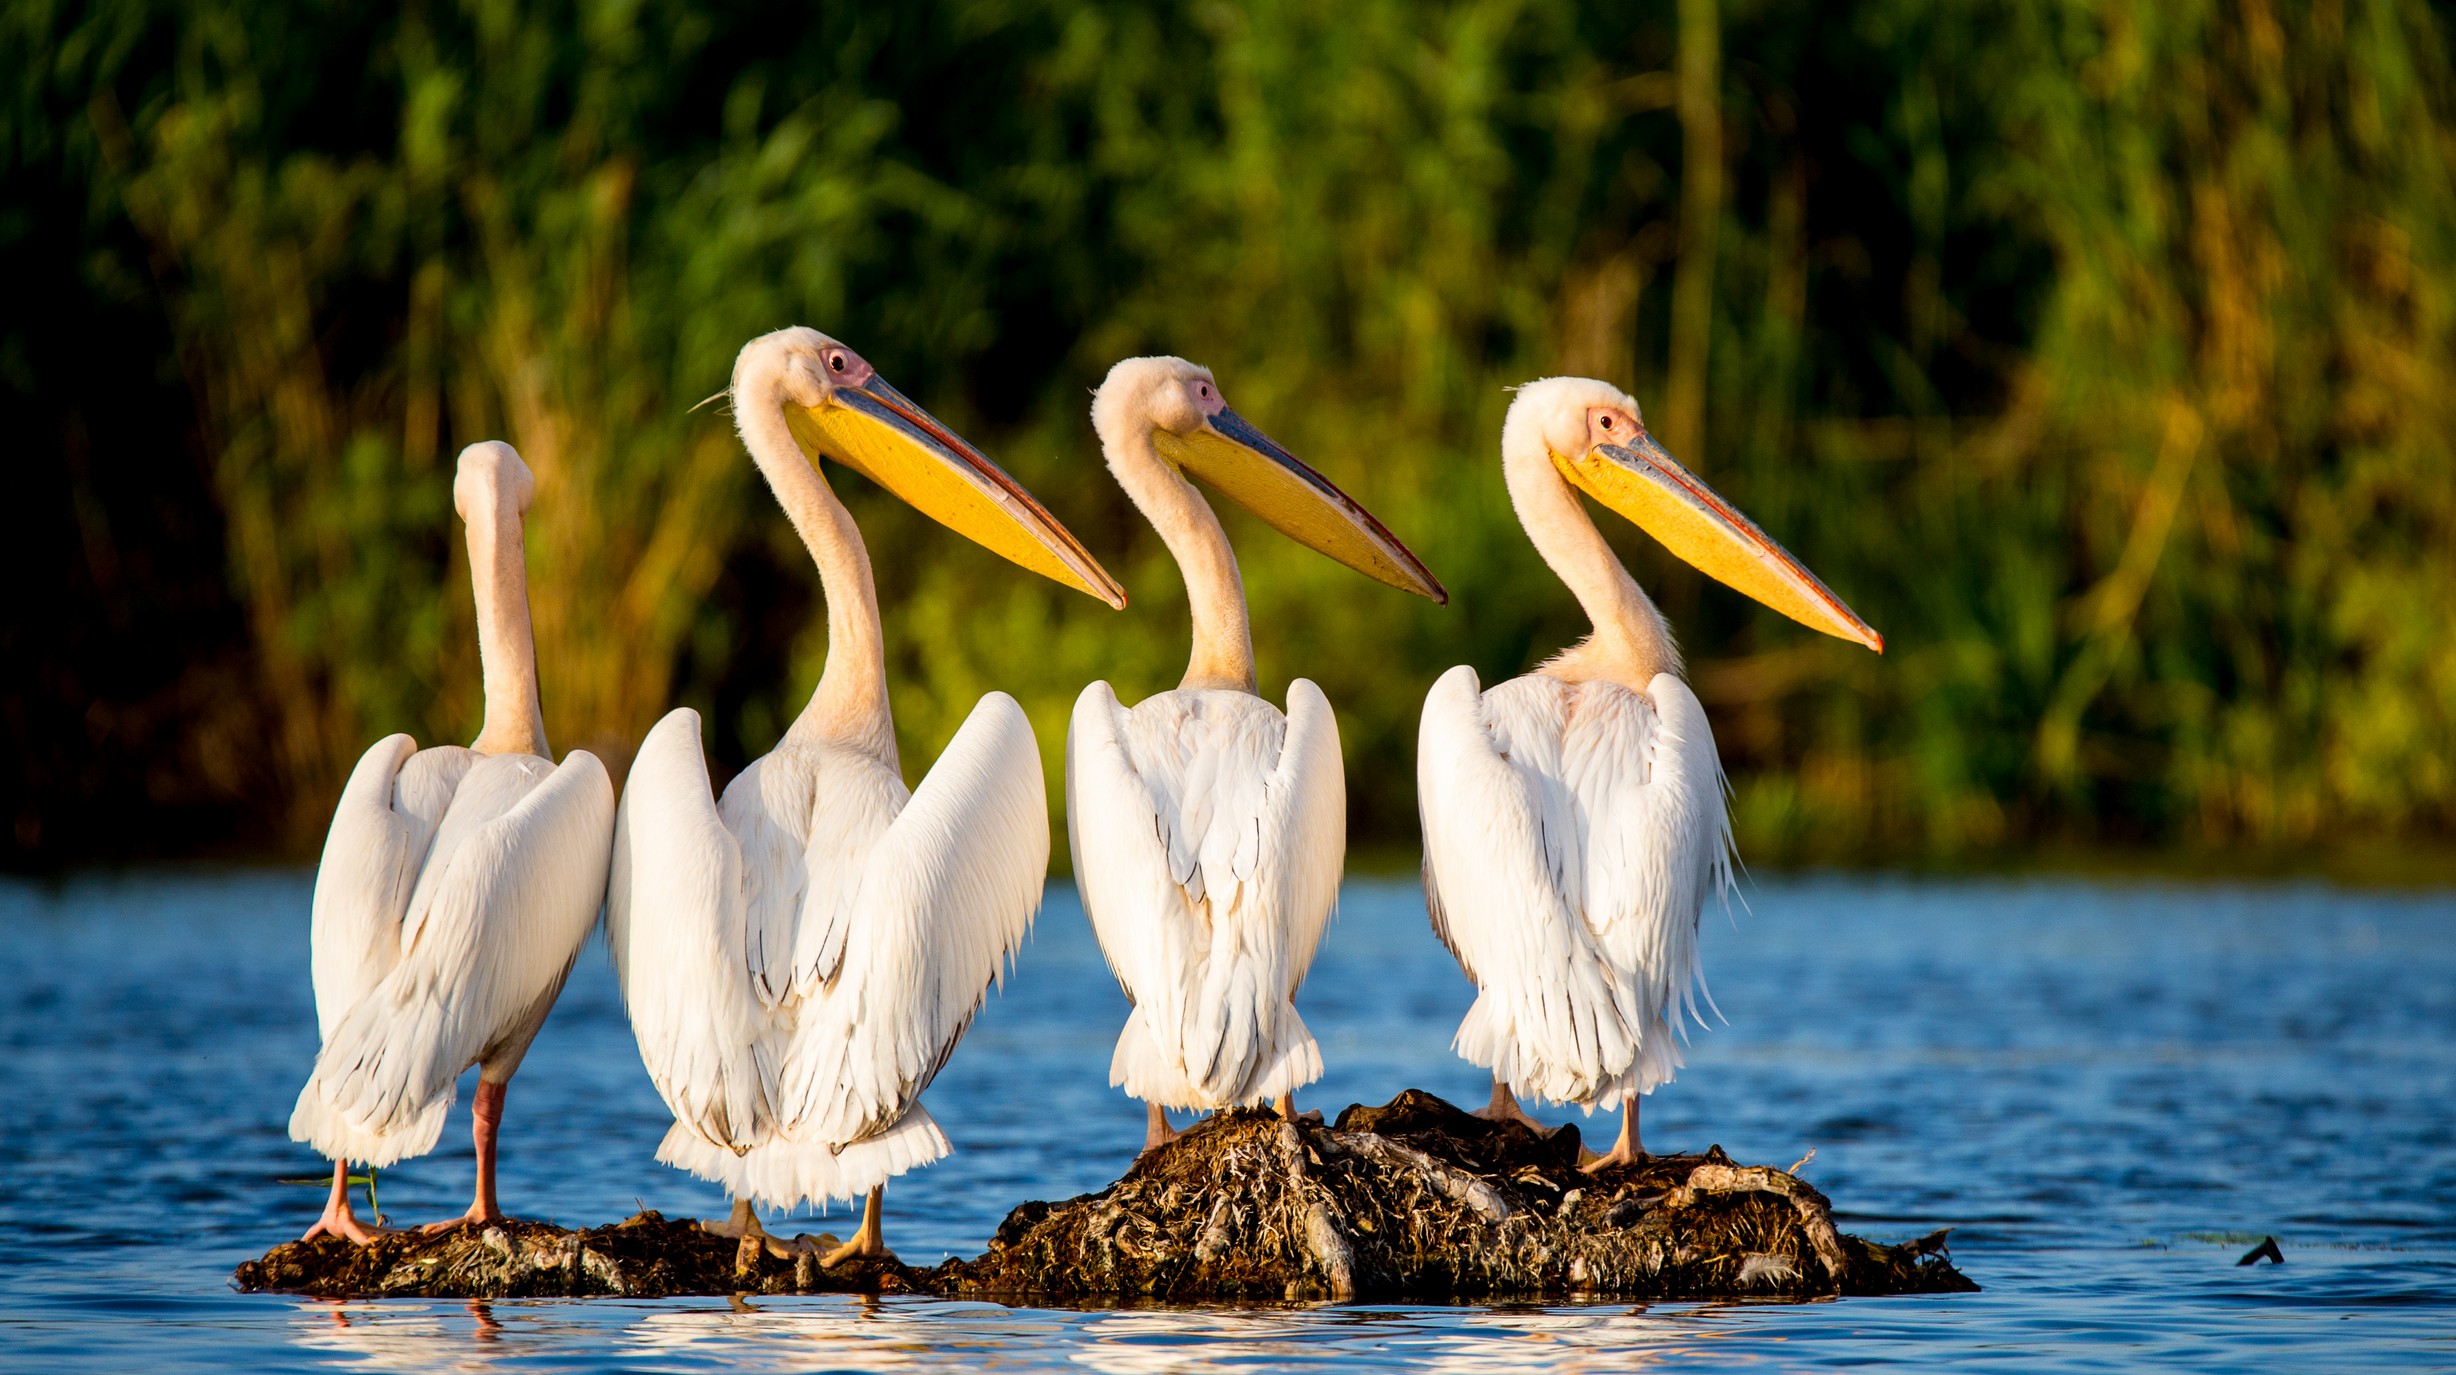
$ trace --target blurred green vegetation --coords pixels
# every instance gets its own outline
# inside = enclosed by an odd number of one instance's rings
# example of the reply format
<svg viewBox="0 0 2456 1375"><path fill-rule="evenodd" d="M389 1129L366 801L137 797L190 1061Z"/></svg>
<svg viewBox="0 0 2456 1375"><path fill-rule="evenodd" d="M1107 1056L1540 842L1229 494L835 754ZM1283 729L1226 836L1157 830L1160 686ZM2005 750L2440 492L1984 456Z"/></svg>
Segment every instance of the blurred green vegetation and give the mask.
<svg viewBox="0 0 2456 1375"><path fill-rule="evenodd" d="M6 645L13 862L213 851L311 854L347 766L381 732L465 739L480 717L468 584L448 483L460 444L507 438L540 476L528 539L550 734L620 760L664 709L697 705L734 766L770 746L812 685L825 646L813 575L715 407L694 413L752 334L797 321L840 335L1037 491L1130 586L1126 614L1011 571L849 476L837 480L870 536L887 605L897 719L917 772L987 688L1024 700L1057 782L1066 707L1097 676L1131 699L1173 684L1186 650L1182 592L1161 548L1099 466L1086 395L1115 357L1167 350L1213 365L1236 407L1373 507L1450 585L1446 611L1375 586L1237 518L1266 691L1312 676L1341 711L1359 848L1413 845L1413 726L1424 688L1450 663L1514 675L1584 630L1516 528L1497 471L1507 385L1569 371L1630 386L1669 443L1887 634L1883 659L1811 634L1687 571L1607 516L1603 523L1679 628L1731 773L1743 854L1778 861L1957 860L2110 843L2240 853L2445 844L2456 832L2456 185L2447 22L2412 0L1618 5L1561 1L869 4L415 2L396 7L1 0L0 403L25 480Z"/></svg>

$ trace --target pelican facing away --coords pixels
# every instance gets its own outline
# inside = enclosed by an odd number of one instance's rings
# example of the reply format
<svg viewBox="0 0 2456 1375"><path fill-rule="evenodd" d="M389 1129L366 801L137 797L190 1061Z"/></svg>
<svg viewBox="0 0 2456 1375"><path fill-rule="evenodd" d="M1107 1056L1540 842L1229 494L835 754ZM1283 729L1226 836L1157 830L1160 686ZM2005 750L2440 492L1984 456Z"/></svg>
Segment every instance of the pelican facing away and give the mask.
<svg viewBox="0 0 2456 1375"><path fill-rule="evenodd" d="M822 454L868 476L920 510L1022 566L1122 607L1123 591L1064 528L1009 476L889 385L854 351L810 329L793 327L752 340L739 354L730 391L739 435L817 564L828 613L828 654L816 692L777 745L713 797L695 711L672 711L645 738L622 797L607 910L609 941L642 1056L675 1120L656 1158L723 1185L736 1202L726 1233L763 1238L752 1201L776 1207L868 1195L860 1230L823 1262L887 1253L880 1227L884 1180L949 1153L949 1142L917 1099L946 1060L1028 928L1046 877L1048 832L1044 783L1033 733L1017 702L1001 692L983 697L916 791L905 787L889 705L877 595L863 538L817 467Z"/></svg>
<svg viewBox="0 0 2456 1375"><path fill-rule="evenodd" d="M325 1211L306 1238L329 1232L364 1244L371 1235L352 1213L348 1162L386 1165L434 1148L460 1072L481 1067L472 1109L477 1179L468 1212L428 1230L502 1218L495 1191L496 1139L508 1083L544 1020L597 916L606 888L616 798L605 768L584 750L552 763L543 728L526 589L522 518L535 490L531 473L509 445L486 441L461 453L454 502L467 527L485 697L483 728L472 746L419 748L406 733L381 739L358 762L338 804L317 876L312 912L312 969L322 1046L290 1121L290 1135L335 1159L334 1184Z"/></svg>
<svg viewBox="0 0 2456 1375"><path fill-rule="evenodd" d="M1646 431L1634 399L1601 381L1554 377L1521 388L1505 419L1502 447L1506 483L1525 532L1593 621L1594 634L1535 671L1482 692L1472 667L1452 668L1430 691L1420 720L1419 777L1428 908L1435 930L1480 990L1453 1043L1463 1057L1494 1072L1493 1103L1480 1115L1524 1118L1515 1095L1626 1110L1616 1145L1595 1166L1641 1158L1637 1097L1671 1078L1682 1062L1676 1039L1701 984L1696 933L1705 898L1729 885L1732 851L1721 768L1703 708L1687 684L1668 624L1611 551L1576 497L1579 490L1635 522L1690 565L1811 627L1881 652L1883 640L1778 544L1669 456Z"/></svg>
<svg viewBox="0 0 2456 1375"><path fill-rule="evenodd" d="M1334 906L1344 857L1345 787L1336 721L1318 686L1300 677L1291 683L1285 715L1258 695L1247 608L1237 562L1221 524L1187 475L1197 476L1297 541L1388 584L1443 602L1447 594L1423 565L1364 509L1228 409L1207 369L1165 356L1118 362L1096 395L1092 415L1113 475L1162 537L1186 580L1194 630L1191 662L1179 687L1125 709L1105 680L1086 687L1074 709L1068 743L1068 828L1079 889L1103 951L1134 1007L1114 1050L1110 1081L1148 1104L1147 1150L1172 1138L1165 1107L1217 1108L1276 1098L1287 1114L1293 1089L1321 1076L1320 1050L1291 1004Z"/></svg>

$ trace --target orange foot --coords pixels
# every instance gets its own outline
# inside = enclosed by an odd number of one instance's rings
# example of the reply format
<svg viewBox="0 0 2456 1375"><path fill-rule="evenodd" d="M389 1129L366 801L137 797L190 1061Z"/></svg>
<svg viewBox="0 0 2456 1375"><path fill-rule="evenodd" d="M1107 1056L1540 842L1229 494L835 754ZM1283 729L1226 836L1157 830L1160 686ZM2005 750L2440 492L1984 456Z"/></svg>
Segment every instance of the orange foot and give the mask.
<svg viewBox="0 0 2456 1375"><path fill-rule="evenodd" d="M301 1241L311 1241L320 1236L329 1235L340 1237L362 1246L370 1245L375 1237L384 1233L387 1229L378 1228L370 1229L356 1218L348 1199L345 1194L330 1202L316 1224L302 1236Z"/></svg>
<svg viewBox="0 0 2456 1375"><path fill-rule="evenodd" d="M418 1230L426 1235L451 1231L470 1224L500 1223L507 1219L500 1209L473 1204L471 1208L460 1216L423 1225Z"/></svg>
<svg viewBox="0 0 2456 1375"><path fill-rule="evenodd" d="M1609 1169L1642 1162L1650 1158L1649 1152L1624 1142L1615 1146L1611 1151L1582 1161L1580 1168L1589 1173L1597 1173Z"/></svg>

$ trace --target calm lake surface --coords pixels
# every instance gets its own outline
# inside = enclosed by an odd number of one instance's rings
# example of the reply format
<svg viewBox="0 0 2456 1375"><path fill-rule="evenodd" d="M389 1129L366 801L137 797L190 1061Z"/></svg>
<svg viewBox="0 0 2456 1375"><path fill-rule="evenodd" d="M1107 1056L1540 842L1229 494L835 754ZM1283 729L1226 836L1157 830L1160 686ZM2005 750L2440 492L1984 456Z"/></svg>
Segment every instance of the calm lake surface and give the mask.
<svg viewBox="0 0 2456 1375"><path fill-rule="evenodd" d="M320 1159L285 1139L286 1116L316 1047L307 951L307 874L143 875L0 891L0 1369L1078 1369L1125 1372L1394 1367L1451 1370L1805 1369L1895 1363L1963 1369L2456 1370L2456 899L2326 889L1811 878L1757 881L1733 923L1709 916L1706 961L1726 1024L1698 1034L1682 1078L1648 1100L1645 1139L1659 1150L1721 1144L1741 1160L1785 1164L1816 1148L1805 1174L1834 1198L1847 1229L1890 1240L1954 1226L1953 1256L1984 1294L1794 1305L1428 1309L1370 1304L1253 1311L1059 1312L915 1299L332 1303L233 1293L229 1269L313 1221ZM910 1263L977 1252L1014 1203L1096 1190L1123 1171L1141 1134L1140 1110L1104 1084L1124 1009L1070 889L1053 886L1032 943L927 1098L959 1153L890 1187L887 1238ZM652 1161L667 1118L640 1066L601 950L590 951L510 1091L501 1170L507 1209L585 1225L648 1206L684 1216L722 1213L717 1191ZM1473 1104L1487 1082L1446 1050L1468 988L1427 931L1412 882L1352 884L1301 1001L1330 1070L1299 1102L1330 1111L1416 1085ZM441 1150L383 1174L381 1202L396 1223L457 1213L470 1181L465 1083ZM2273 1233L2287 1263L2239 1269L2236 1258Z"/></svg>

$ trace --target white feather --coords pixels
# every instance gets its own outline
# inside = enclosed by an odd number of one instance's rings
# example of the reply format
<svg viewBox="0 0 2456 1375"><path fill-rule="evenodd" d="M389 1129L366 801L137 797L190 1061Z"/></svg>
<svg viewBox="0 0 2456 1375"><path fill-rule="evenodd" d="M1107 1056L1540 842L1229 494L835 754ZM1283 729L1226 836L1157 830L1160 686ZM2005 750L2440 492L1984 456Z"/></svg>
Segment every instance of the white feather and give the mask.
<svg viewBox="0 0 2456 1375"><path fill-rule="evenodd" d="M356 765L338 803L318 870L311 917L311 970L318 1011L320 1039L329 1039L341 1018L381 981L399 959L401 922L443 814L476 753L451 745L420 751L410 736L398 733L375 743Z"/></svg>
<svg viewBox="0 0 2456 1375"><path fill-rule="evenodd" d="M291 1117L290 1134L332 1157L383 1165L432 1149L461 1071L481 1062L500 1081L513 1073L558 993L604 899L615 800L605 769L591 754L574 750L560 766L526 754L482 755L454 747L406 755L413 743L397 735L378 743L359 764L339 806L317 883L314 965L324 1045Z"/></svg>
<svg viewBox="0 0 2456 1375"><path fill-rule="evenodd" d="M1473 669L1461 666L1442 676L1428 695L1419 730L1419 798L1426 841L1426 891L1435 929L1480 990L1454 1042L1459 1054L1492 1070L1519 1095L1610 1108L1671 1079L1682 1063L1679 1045L1701 984L1696 931L1705 899L1729 886L1731 844L1720 768L1702 706L1674 674L1657 674L1640 694L1606 681L1570 682L1538 673L1481 692Z"/></svg>
<svg viewBox="0 0 2456 1375"><path fill-rule="evenodd" d="M771 847L747 848L719 816L702 753L699 714L686 708L669 713L649 733L636 756L620 800L606 910L608 946L642 1056L653 1081L680 1124L719 1148L753 1145L773 1131L773 1111L754 1051L768 1020L745 951L746 850L775 865Z"/></svg>
<svg viewBox="0 0 2456 1375"><path fill-rule="evenodd" d="M1335 717L1313 682L1293 681L1286 715L1252 693L1177 689L1124 709L1106 682L1092 683L1077 700L1068 743L1068 810L1077 882L1108 964L1135 1005L1112 1056L1111 1082L1138 1098L1170 1106L1213 1108L1274 1098L1321 1076L1320 1050L1292 1004L1335 906L1344 849L1344 780Z"/></svg>
<svg viewBox="0 0 2456 1375"><path fill-rule="evenodd" d="M948 1141L917 1102L1029 929L1047 868L1047 817L1038 753L1028 721L1012 697L995 692L982 699L916 793L879 761L855 749L791 740L744 771L717 801L710 796L694 712L672 712L645 743L624 795L608 924L619 978L651 1078L678 1120L657 1157L773 1207L857 1196L888 1177L947 1154Z"/></svg>

